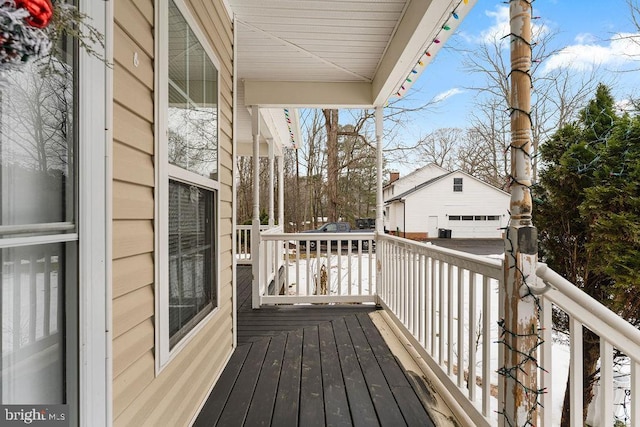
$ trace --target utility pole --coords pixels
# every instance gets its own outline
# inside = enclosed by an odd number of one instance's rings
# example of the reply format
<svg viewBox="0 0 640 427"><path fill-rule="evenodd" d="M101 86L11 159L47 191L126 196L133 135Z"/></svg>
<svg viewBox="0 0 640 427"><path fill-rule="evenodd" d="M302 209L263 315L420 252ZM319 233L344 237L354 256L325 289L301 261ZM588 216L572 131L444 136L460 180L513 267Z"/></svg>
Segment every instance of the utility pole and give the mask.
<svg viewBox="0 0 640 427"><path fill-rule="evenodd" d="M538 303L536 295L537 231L532 222L532 199L530 189L532 181L531 145L531 77L530 72L532 60L531 37L531 0L510 0L510 22L511 84L510 103L511 125L511 183L510 220L505 236L505 271L504 290L500 293L501 303L501 366L498 371L502 376L499 422L501 426L537 426L538 394L537 379L538 373L537 350L541 343L538 318Z"/></svg>

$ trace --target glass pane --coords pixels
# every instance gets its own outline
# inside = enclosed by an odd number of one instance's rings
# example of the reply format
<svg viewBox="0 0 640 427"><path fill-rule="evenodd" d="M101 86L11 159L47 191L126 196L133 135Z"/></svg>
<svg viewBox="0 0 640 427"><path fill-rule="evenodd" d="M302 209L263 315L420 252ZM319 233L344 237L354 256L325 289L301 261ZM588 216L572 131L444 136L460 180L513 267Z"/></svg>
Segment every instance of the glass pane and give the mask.
<svg viewBox="0 0 640 427"><path fill-rule="evenodd" d="M0 226L60 222L72 222L74 218L73 202L74 198L74 76L71 58L63 60L51 58L53 70L42 76L34 62L25 64L21 72L5 73L6 85L0 85ZM0 236L8 234L6 227Z"/></svg>
<svg viewBox="0 0 640 427"><path fill-rule="evenodd" d="M171 347L203 317L216 306L214 251L214 193L192 185L170 180L169 185L169 322Z"/></svg>
<svg viewBox="0 0 640 427"><path fill-rule="evenodd" d="M65 304L66 295L75 279L73 269L64 268L75 260L76 243L57 243L0 250L1 282L1 320L2 340L0 345L1 359L1 374L0 395L2 404L62 404L67 402L65 379L65 360L67 356L66 309L73 309Z"/></svg>
<svg viewBox="0 0 640 427"><path fill-rule="evenodd" d="M169 64L169 162L173 164L212 179L217 179L217 151L218 147L217 122L218 113L217 102L217 71L200 43L174 4L170 1Z"/></svg>

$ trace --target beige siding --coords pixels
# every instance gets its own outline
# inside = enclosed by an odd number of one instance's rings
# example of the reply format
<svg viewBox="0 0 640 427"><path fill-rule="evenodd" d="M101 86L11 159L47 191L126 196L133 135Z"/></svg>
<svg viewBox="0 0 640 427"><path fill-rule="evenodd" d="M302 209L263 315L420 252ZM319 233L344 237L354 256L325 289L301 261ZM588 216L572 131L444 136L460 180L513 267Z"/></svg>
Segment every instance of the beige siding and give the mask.
<svg viewBox="0 0 640 427"><path fill-rule="evenodd" d="M169 425L174 426L187 425L196 413L230 355L232 348L232 262L231 250L232 224L232 86L232 26L221 0L191 0L189 5L200 28L206 35L220 64L220 223L220 281L219 306L182 350L156 375L155 368L156 297L155 292L155 221L156 203L154 198L156 170L154 124L155 112L154 77L154 0L116 0L114 21L113 180L113 377L113 416L115 426Z"/></svg>

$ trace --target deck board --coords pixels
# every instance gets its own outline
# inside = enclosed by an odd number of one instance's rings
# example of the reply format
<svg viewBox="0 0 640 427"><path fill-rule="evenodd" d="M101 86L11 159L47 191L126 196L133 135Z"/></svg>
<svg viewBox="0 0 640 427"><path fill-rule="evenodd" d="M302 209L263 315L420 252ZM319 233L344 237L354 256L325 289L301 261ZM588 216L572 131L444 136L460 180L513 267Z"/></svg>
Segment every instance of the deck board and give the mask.
<svg viewBox="0 0 640 427"><path fill-rule="evenodd" d="M299 329L288 334L278 388L272 422L273 426L289 426L294 427L298 425L298 410L300 402L300 377L302 353L303 331Z"/></svg>
<svg viewBox="0 0 640 427"><path fill-rule="evenodd" d="M322 385L322 377L320 356L318 326L303 329L303 343L302 364L300 390L300 425L307 427L321 427L325 425L324 406L324 401Z"/></svg>
<svg viewBox="0 0 640 427"><path fill-rule="evenodd" d="M250 286L251 278L250 267L240 266L238 270L238 346L196 420L193 426L268 426L279 427L336 426L340 427L363 426L433 426L432 421L408 378L368 315L377 308L370 305L358 304L337 306L327 305L293 307L289 306L266 307L256 310L251 309Z"/></svg>

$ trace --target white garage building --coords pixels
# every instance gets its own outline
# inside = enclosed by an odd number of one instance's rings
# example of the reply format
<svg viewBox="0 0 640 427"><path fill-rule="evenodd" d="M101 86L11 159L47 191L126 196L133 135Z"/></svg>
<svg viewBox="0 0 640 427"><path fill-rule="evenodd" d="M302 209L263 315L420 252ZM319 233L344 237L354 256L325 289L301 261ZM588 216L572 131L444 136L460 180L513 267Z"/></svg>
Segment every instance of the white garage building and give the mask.
<svg viewBox="0 0 640 427"><path fill-rule="evenodd" d="M441 237L462 238L502 238L502 228L506 226L508 221L509 194L461 171L450 172L434 164L430 164L402 178L396 173L392 173L390 181L384 188L385 210L385 229L390 233L418 240Z"/></svg>

